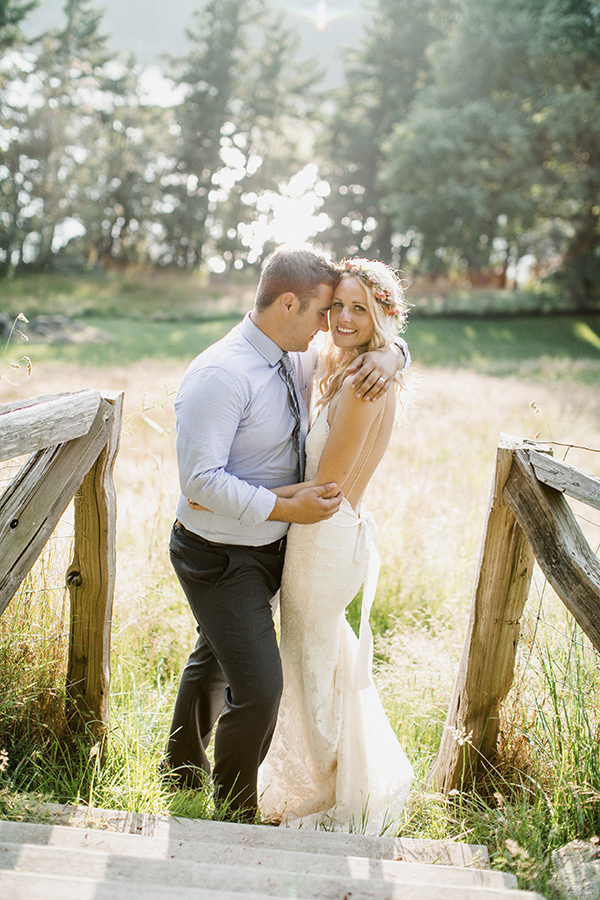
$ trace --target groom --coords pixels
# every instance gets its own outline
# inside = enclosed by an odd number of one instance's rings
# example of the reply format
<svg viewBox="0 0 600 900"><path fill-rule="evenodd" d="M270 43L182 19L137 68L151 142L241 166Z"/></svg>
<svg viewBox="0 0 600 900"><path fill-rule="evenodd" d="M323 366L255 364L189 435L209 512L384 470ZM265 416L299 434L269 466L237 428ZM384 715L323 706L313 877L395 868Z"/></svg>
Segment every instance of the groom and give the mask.
<svg viewBox="0 0 600 900"><path fill-rule="evenodd" d="M167 748L167 761L182 787L199 787L211 769L206 750L216 721L213 778L217 797L251 820L257 810L257 770L267 752L274 730L282 687L282 674L270 603L279 588L285 545L285 535L291 522L310 524L332 517L343 499L335 484L306 487L289 499L277 497L271 489L300 481L305 429L317 352L307 351L314 335L328 329L328 312L339 276L337 267L309 251L278 250L265 262L252 310L239 325L193 360L176 395L177 451L181 492L170 540L170 558L197 623L198 639L182 673ZM384 389L406 357L401 349L366 354L355 363L355 387L367 399ZM284 368L292 351L294 371L291 381Z"/></svg>

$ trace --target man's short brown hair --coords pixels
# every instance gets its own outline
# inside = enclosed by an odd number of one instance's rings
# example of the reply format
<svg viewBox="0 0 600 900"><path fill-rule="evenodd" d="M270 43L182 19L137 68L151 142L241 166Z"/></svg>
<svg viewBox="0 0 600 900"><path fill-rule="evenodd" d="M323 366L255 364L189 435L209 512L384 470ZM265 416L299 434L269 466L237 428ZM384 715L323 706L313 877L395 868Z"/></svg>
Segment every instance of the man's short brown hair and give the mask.
<svg viewBox="0 0 600 900"><path fill-rule="evenodd" d="M255 309L263 310L270 306L278 296L288 291L294 293L300 300L300 312L304 311L312 298L317 294L320 285L324 284L336 287L340 279L340 272L337 266L309 250L279 248L268 257L263 265L261 276L255 298Z"/></svg>

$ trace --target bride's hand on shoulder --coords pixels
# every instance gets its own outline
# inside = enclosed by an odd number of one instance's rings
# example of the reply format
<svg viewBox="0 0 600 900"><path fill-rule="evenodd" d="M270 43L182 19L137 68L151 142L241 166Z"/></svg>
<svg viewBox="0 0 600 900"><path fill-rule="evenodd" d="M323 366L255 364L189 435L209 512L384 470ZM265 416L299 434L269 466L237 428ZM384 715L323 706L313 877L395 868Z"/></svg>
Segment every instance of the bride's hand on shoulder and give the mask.
<svg viewBox="0 0 600 900"><path fill-rule="evenodd" d="M392 344L382 349L365 352L357 357L347 369L347 375L352 377L351 383L357 397L366 400L376 400L383 396L391 386L398 370L404 363L404 354L399 346Z"/></svg>

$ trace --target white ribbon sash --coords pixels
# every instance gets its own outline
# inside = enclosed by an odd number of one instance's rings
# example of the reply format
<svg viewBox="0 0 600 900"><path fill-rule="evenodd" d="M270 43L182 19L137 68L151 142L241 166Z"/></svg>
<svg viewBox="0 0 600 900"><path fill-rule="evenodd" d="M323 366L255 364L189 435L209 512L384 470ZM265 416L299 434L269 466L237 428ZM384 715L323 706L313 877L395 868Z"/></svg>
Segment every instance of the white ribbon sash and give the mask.
<svg viewBox="0 0 600 900"><path fill-rule="evenodd" d="M360 517L360 527L356 553L356 560L366 560L358 645L354 676L354 689L358 691L365 689L373 685L372 671L373 661L373 636L369 620L372 606L374 601L381 563L377 542L377 534L375 521L370 513L363 513Z"/></svg>

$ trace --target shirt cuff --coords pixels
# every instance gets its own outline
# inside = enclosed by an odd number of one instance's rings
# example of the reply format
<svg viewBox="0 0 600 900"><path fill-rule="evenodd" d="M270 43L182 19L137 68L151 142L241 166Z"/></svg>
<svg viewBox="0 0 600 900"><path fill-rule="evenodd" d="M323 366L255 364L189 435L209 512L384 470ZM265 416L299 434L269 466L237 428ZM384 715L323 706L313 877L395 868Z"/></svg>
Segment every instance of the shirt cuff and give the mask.
<svg viewBox="0 0 600 900"><path fill-rule="evenodd" d="M244 525L255 525L266 521L273 510L278 496L271 491L263 486L258 486L250 502L238 520Z"/></svg>
<svg viewBox="0 0 600 900"><path fill-rule="evenodd" d="M402 337L396 336L393 341L402 351L404 355L405 360L403 365L400 371L404 372L409 366L411 362L411 356L406 342Z"/></svg>

